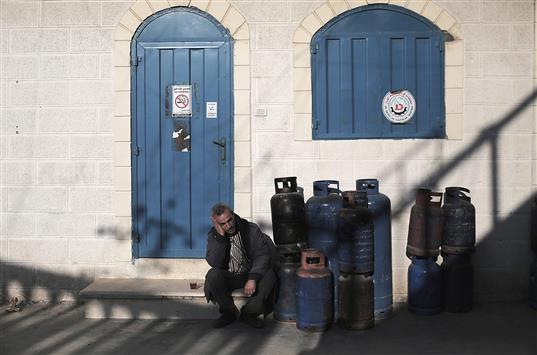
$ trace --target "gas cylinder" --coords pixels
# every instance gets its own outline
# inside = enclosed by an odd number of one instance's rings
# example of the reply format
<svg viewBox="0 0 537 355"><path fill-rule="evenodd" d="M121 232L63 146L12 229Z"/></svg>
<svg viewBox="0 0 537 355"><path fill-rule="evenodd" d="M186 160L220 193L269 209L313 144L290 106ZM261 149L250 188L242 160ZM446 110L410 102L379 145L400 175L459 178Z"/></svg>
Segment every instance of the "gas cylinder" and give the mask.
<svg viewBox="0 0 537 355"><path fill-rule="evenodd" d="M411 312L422 315L431 315L439 313L442 308L442 276L440 267L435 262L436 258L411 256L412 261L408 271L408 307Z"/></svg>
<svg viewBox="0 0 537 355"><path fill-rule="evenodd" d="M532 256L534 256L533 261L530 267L529 292L529 305L536 310L537 310L537 252Z"/></svg>
<svg viewBox="0 0 537 355"><path fill-rule="evenodd" d="M368 273L372 274L374 269L374 246L373 235L374 231L373 216L371 212L367 209L367 195L365 192L347 191L343 193L343 205L338 214L338 256L340 271L347 273Z"/></svg>
<svg viewBox="0 0 537 355"><path fill-rule="evenodd" d="M356 330L364 330L373 327L374 323L374 295L373 276L366 274L358 274L342 273L339 278L339 311L338 324L341 328Z"/></svg>
<svg viewBox="0 0 537 355"><path fill-rule="evenodd" d="M447 187L445 191L445 196L443 209L444 219L444 226L442 240L442 252L449 254L465 254L473 251L475 244L475 207L472 205L470 197L468 195L470 191L462 187Z"/></svg>
<svg viewBox="0 0 537 355"><path fill-rule="evenodd" d="M442 206L442 199L443 195L442 192L430 192L430 200L428 204L426 229L427 249L428 251L427 256L436 257L439 255L439 250L442 240L444 224L444 220Z"/></svg>
<svg viewBox="0 0 537 355"><path fill-rule="evenodd" d="M532 198L534 199L533 200L531 206L531 249L533 249L533 252L537 253L537 195Z"/></svg>
<svg viewBox="0 0 537 355"><path fill-rule="evenodd" d="M280 250L285 252L287 246L290 252L297 252L300 250L297 246L306 241L305 206L303 196L297 189L297 181L296 177L287 177L274 179L276 194L271 197L271 205L272 223L274 240Z"/></svg>
<svg viewBox="0 0 537 355"><path fill-rule="evenodd" d="M274 306L274 318L279 321L284 322L296 322L296 298L295 294L296 286L296 273L301 264L301 258L300 253L293 253L291 254L280 254L280 268L278 272L279 284L279 290L277 300Z"/></svg>
<svg viewBox="0 0 537 355"><path fill-rule="evenodd" d="M411 209L407 247L407 256L436 257L439 255L439 248L442 240L443 222L443 214L441 206L442 200L442 192L433 192L428 189L418 189L415 204Z"/></svg>
<svg viewBox="0 0 537 355"><path fill-rule="evenodd" d="M301 267L297 270L296 277L296 324L297 328L304 331L315 332L323 331L329 328L333 321L333 283L332 274L325 265L325 256L320 252L312 248L302 250L301 257Z"/></svg>
<svg viewBox="0 0 537 355"><path fill-rule="evenodd" d="M421 188L417 190L415 204L412 206L410 216L408 236L406 252L408 257L411 257L412 255L423 256L427 255L425 247L426 243L426 212L428 203L430 200L430 196L431 190L429 189Z"/></svg>
<svg viewBox="0 0 537 355"><path fill-rule="evenodd" d="M360 179L356 180L356 191L366 191L368 200L368 209L373 213L374 227L374 271L373 275L374 289L374 312L376 320L388 318L392 312L393 297L392 286L391 224L391 203L389 198L385 195L379 192L379 181L376 179Z"/></svg>
<svg viewBox="0 0 537 355"><path fill-rule="evenodd" d="M473 268L469 254L455 254L451 255L442 253L443 261L441 266L443 283L443 295L444 309L451 312L467 312L472 309L473 291Z"/></svg>

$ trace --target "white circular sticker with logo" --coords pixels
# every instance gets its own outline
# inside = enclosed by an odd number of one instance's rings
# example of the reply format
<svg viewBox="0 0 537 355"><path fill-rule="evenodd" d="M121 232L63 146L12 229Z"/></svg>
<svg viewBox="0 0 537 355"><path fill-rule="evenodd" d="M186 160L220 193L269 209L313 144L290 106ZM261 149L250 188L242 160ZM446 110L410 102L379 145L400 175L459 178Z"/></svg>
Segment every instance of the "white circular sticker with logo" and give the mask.
<svg viewBox="0 0 537 355"><path fill-rule="evenodd" d="M415 114L416 104L415 100L412 94L407 90L402 90L400 91L388 92L384 97L382 106L382 110L384 115L390 122L399 124L408 122L413 116Z"/></svg>

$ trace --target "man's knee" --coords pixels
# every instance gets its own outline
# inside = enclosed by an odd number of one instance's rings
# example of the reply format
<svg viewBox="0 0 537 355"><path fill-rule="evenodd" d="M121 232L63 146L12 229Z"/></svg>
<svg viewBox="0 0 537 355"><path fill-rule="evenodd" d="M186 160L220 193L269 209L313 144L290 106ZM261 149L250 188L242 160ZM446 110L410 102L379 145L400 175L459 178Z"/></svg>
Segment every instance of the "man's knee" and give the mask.
<svg viewBox="0 0 537 355"><path fill-rule="evenodd" d="M224 276L224 270L216 268L211 268L207 273L205 277L205 283L213 283L218 280L219 281L223 280Z"/></svg>
<svg viewBox="0 0 537 355"><path fill-rule="evenodd" d="M269 290L275 287L277 280L276 274L275 274L273 270L268 270L265 274L259 283L259 287L265 289Z"/></svg>

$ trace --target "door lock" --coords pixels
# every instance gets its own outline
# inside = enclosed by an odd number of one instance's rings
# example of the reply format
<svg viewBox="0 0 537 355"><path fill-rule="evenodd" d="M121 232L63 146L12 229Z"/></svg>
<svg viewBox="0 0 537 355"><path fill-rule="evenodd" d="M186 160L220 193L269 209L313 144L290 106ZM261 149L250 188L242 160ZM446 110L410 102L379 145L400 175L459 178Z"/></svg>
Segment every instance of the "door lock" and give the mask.
<svg viewBox="0 0 537 355"><path fill-rule="evenodd" d="M222 148L221 153L221 159L222 163L225 163L226 159L226 142L225 138L223 138L219 141L212 141L212 143Z"/></svg>

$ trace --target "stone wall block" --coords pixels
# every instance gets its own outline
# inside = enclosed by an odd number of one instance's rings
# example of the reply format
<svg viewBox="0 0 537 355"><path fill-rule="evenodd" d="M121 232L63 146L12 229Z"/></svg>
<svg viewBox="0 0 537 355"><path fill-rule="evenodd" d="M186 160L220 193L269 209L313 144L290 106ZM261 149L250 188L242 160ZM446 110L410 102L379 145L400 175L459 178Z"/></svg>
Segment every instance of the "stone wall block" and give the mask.
<svg viewBox="0 0 537 355"><path fill-rule="evenodd" d="M448 66L446 67L445 68L445 88L451 88L463 88L464 68L463 66Z"/></svg>
<svg viewBox="0 0 537 355"><path fill-rule="evenodd" d="M130 116L131 110L130 102L131 96L131 92L129 91L115 91L114 94L114 115L119 116Z"/></svg>
<svg viewBox="0 0 537 355"><path fill-rule="evenodd" d="M32 187L18 188L13 187L8 189L7 201L7 208L9 212L51 211L66 211L67 203L67 194L65 188L56 187L52 188L46 187Z"/></svg>
<svg viewBox="0 0 537 355"><path fill-rule="evenodd" d="M235 66L244 65L246 66L250 64L249 62L250 58L250 46L249 41L245 40L237 40L234 44L234 64Z"/></svg>
<svg viewBox="0 0 537 355"><path fill-rule="evenodd" d="M256 159L295 158L293 159L310 158L319 158L319 147L317 142L310 142L294 141L292 133L264 133L257 133L256 142Z"/></svg>
<svg viewBox="0 0 537 355"><path fill-rule="evenodd" d="M170 6L168 0L148 0L148 1L154 12L157 12L167 8Z"/></svg>
<svg viewBox="0 0 537 355"><path fill-rule="evenodd" d="M228 11L230 7L229 3L226 1L222 1L212 0L209 4L209 5L206 11L210 14L218 21L222 21L222 20Z"/></svg>
<svg viewBox="0 0 537 355"><path fill-rule="evenodd" d="M347 0L348 3L351 8L352 9L358 7L367 5L367 0Z"/></svg>
<svg viewBox="0 0 537 355"><path fill-rule="evenodd" d="M75 187L69 189L69 193L70 211L88 212L110 212L111 210L112 189L107 187L106 188L94 187Z"/></svg>
<svg viewBox="0 0 537 355"><path fill-rule="evenodd" d="M35 218L36 224L36 235L45 237L50 236L54 237L59 236L71 237L76 236L96 236L96 215L94 214L65 213L61 214L57 213L38 213Z"/></svg>
<svg viewBox="0 0 537 355"><path fill-rule="evenodd" d="M449 139L462 139L463 137L464 126L463 115L459 113L452 113L446 115L446 134Z"/></svg>
<svg viewBox="0 0 537 355"><path fill-rule="evenodd" d="M97 111L93 108L44 108L39 110L39 116L38 120L39 130L42 133L96 133L98 129L98 116Z"/></svg>
<svg viewBox="0 0 537 355"><path fill-rule="evenodd" d="M154 13L153 9L151 8L146 0L139 0L131 6L131 12L139 19L143 21L144 19L148 17ZM123 18L122 21L123 23Z"/></svg>
<svg viewBox="0 0 537 355"><path fill-rule="evenodd" d="M113 94L111 81L104 80L102 81L71 81L69 87L69 91L70 103L75 104L109 104L113 103Z"/></svg>
<svg viewBox="0 0 537 355"><path fill-rule="evenodd" d="M115 142L130 142L131 137L130 116L115 116L112 122L112 130L113 138Z"/></svg>
<svg viewBox="0 0 537 355"><path fill-rule="evenodd" d="M228 28L231 34L235 33L237 30L245 21L244 17L233 7L230 7L222 21L223 25Z"/></svg>
<svg viewBox="0 0 537 355"><path fill-rule="evenodd" d="M33 56L9 56L7 55L2 57L1 75L3 79L37 79L37 58Z"/></svg>
<svg viewBox="0 0 537 355"><path fill-rule="evenodd" d="M95 163L91 162L38 162L37 169L37 183L40 185L90 185L96 183L96 170Z"/></svg>
<svg viewBox="0 0 537 355"><path fill-rule="evenodd" d="M293 71L293 89L296 91L311 91L311 69L309 68L295 68Z"/></svg>
<svg viewBox="0 0 537 355"><path fill-rule="evenodd" d="M2 213L1 217L2 219L1 229L0 230L4 239L10 238L16 236L30 236L34 235L34 214L30 213Z"/></svg>
<svg viewBox="0 0 537 355"><path fill-rule="evenodd" d="M329 0L329 3L335 14L334 17L348 10L350 8L349 7L346 1L342 0Z"/></svg>
<svg viewBox="0 0 537 355"><path fill-rule="evenodd" d="M318 7L315 11L315 13L320 20L324 24L331 20L332 18L336 16L336 14L330 5L329 2L325 2L325 3Z"/></svg>
<svg viewBox="0 0 537 355"><path fill-rule="evenodd" d="M127 2L103 2L101 5L101 24L104 26L117 26L122 17L131 7L133 3Z"/></svg>
<svg viewBox="0 0 537 355"><path fill-rule="evenodd" d="M254 160L253 173L254 181L258 187L261 184L273 184L273 180L275 177L288 176L291 174L290 166L290 162L287 160Z"/></svg>
<svg viewBox="0 0 537 355"><path fill-rule="evenodd" d="M464 65L464 42L461 40L457 40L455 41L446 43L445 60L445 66L460 66Z"/></svg>
<svg viewBox="0 0 537 355"><path fill-rule="evenodd" d="M248 24L246 22L242 24L236 32L232 34L233 38L238 41L243 40L248 40L250 39L250 35L249 28Z"/></svg>
<svg viewBox="0 0 537 355"><path fill-rule="evenodd" d="M252 177L251 167L236 167L234 170L234 191L237 193L251 193Z"/></svg>
<svg viewBox="0 0 537 355"><path fill-rule="evenodd" d="M36 131L36 118L37 114L36 109L18 109L20 108L8 109L0 109L0 114L2 119L1 124L2 133L4 136L9 135L19 134L32 133Z"/></svg>
<svg viewBox="0 0 537 355"><path fill-rule="evenodd" d="M246 115L236 115L234 118L234 139L237 141L250 141L251 137L251 120L250 116Z"/></svg>
<svg viewBox="0 0 537 355"><path fill-rule="evenodd" d="M9 249L10 261L13 262L27 261L37 263L56 263L65 264L69 262L69 257L68 244L67 240L57 239L48 239L44 240L40 239L20 239L15 243L9 243Z"/></svg>
<svg viewBox="0 0 537 355"><path fill-rule="evenodd" d="M105 255L106 251L105 250L107 246L105 240L99 239L93 239L86 238L82 239L73 239L69 240L69 253L71 257L71 262L75 264L101 264L106 262Z"/></svg>
<svg viewBox="0 0 537 355"><path fill-rule="evenodd" d="M35 166L34 162L30 161L11 161L7 160L1 162L1 181L4 186L9 185L31 185L35 183Z"/></svg>
<svg viewBox="0 0 537 355"><path fill-rule="evenodd" d="M118 25L114 34L114 40L117 41L130 41L135 33L131 31L132 30L126 28L122 25Z"/></svg>
<svg viewBox="0 0 537 355"><path fill-rule="evenodd" d="M311 91L294 91L294 113L301 114L311 114L312 112L312 106Z"/></svg>
<svg viewBox="0 0 537 355"><path fill-rule="evenodd" d="M251 105L250 96L250 90L234 90L234 111L235 115L249 115L250 113L250 103Z"/></svg>
<svg viewBox="0 0 537 355"><path fill-rule="evenodd" d="M9 89L11 104L14 105L41 105L45 106L66 105L68 102L68 83L64 81L42 81L38 82L28 81L20 82L11 82Z"/></svg>
<svg viewBox="0 0 537 355"><path fill-rule="evenodd" d="M98 57L94 55L64 55L60 56L54 55L46 55L39 58L39 77L42 79L76 78L98 78Z"/></svg>
<svg viewBox="0 0 537 355"><path fill-rule="evenodd" d="M142 19L136 14L131 10L128 10L122 17L120 21L120 25L124 27L133 33L134 33L139 26L142 22Z"/></svg>
<svg viewBox="0 0 537 355"><path fill-rule="evenodd" d="M113 159L115 166L122 166L131 167L131 146L130 142L113 142Z"/></svg>
<svg viewBox="0 0 537 355"><path fill-rule="evenodd" d="M48 2L42 3L41 12L41 24L44 26L69 26L73 25L80 26L84 26L99 25L99 3L83 2L64 2L60 3Z"/></svg>
<svg viewBox="0 0 537 355"><path fill-rule="evenodd" d="M107 52L111 51L114 35L114 30L108 29L89 29L72 29L71 34L70 47L72 52L96 52L100 51Z"/></svg>
<svg viewBox="0 0 537 355"><path fill-rule="evenodd" d="M295 68L300 67L309 68L311 64L310 63L310 46L311 45L303 43L305 44L294 44L293 47L293 64Z"/></svg>
<svg viewBox="0 0 537 355"><path fill-rule="evenodd" d="M309 33L316 34L317 30L321 28L323 24L319 18L314 14L311 14L305 18L301 23L300 25L306 29Z"/></svg>
<svg viewBox="0 0 537 355"><path fill-rule="evenodd" d="M291 45L291 41L293 32L295 30L294 26L282 25L260 25L256 27L256 49L289 49Z"/></svg>
<svg viewBox="0 0 537 355"><path fill-rule="evenodd" d="M190 1L190 7L195 7L203 11L206 11L206 9L210 1L211 0L194 0Z"/></svg>
<svg viewBox="0 0 537 355"><path fill-rule="evenodd" d="M0 25L2 28L25 27L36 27L38 24L38 15L39 3L35 2L9 1L2 1L2 11L0 15Z"/></svg>
<svg viewBox="0 0 537 355"><path fill-rule="evenodd" d="M406 5L406 8L419 14L423 11L427 3L427 1L411 0L409 0Z"/></svg>
<svg viewBox="0 0 537 355"><path fill-rule="evenodd" d="M252 206L251 197L252 197L251 193L235 193L234 196L234 211L242 217L247 219L251 218L252 212Z"/></svg>
<svg viewBox="0 0 537 355"><path fill-rule="evenodd" d="M84 159L93 158L103 158L101 159L111 158L112 146L112 138L108 135L102 136L95 135L91 136L72 136L70 139L70 158L80 158Z"/></svg>
<svg viewBox="0 0 537 355"><path fill-rule="evenodd" d="M105 161L103 162L99 162L98 165L98 185L103 186L112 186L113 184L113 162L111 161Z"/></svg>
<svg viewBox="0 0 537 355"><path fill-rule="evenodd" d="M114 187L115 191L130 191L132 190L131 186L131 168L129 167L114 167L113 171L114 171L113 177L114 183Z"/></svg>
<svg viewBox="0 0 537 355"><path fill-rule="evenodd" d="M117 191L113 193L112 202L112 212L114 216L121 217L131 217L131 206L132 196L131 192L123 191Z"/></svg>
<svg viewBox="0 0 537 355"><path fill-rule="evenodd" d="M534 3L527 1L526 2L520 1L519 2L513 1L499 1L497 2L491 2L483 6L482 19L485 22L498 23L521 22L527 22L534 21Z"/></svg>
<svg viewBox="0 0 537 355"><path fill-rule="evenodd" d="M129 67L114 67L113 69L114 89L117 91L130 91L131 87L131 71Z"/></svg>
<svg viewBox="0 0 537 355"><path fill-rule="evenodd" d="M250 90L250 66L235 66L234 69L234 90Z"/></svg>
<svg viewBox="0 0 537 355"><path fill-rule="evenodd" d="M68 31L64 29L14 29L9 31L9 52L13 54L24 53L57 52L67 52L68 44Z"/></svg>
<svg viewBox="0 0 537 355"><path fill-rule="evenodd" d="M434 23L442 12L442 8L431 1L429 1L426 5L426 7L422 10L421 14L425 17L432 21Z"/></svg>
<svg viewBox="0 0 537 355"><path fill-rule="evenodd" d="M276 77L272 78L260 78L256 79L257 89L256 102L263 104L290 103L292 96L292 82L284 77Z"/></svg>
<svg viewBox="0 0 537 355"><path fill-rule="evenodd" d="M288 75L292 72L291 65L291 59L288 51L255 51L252 56L252 77L279 77Z"/></svg>
<svg viewBox="0 0 537 355"><path fill-rule="evenodd" d="M533 74L533 61L534 59L532 54L528 52L529 53L483 53L483 74L488 77L495 76L514 76L531 77Z"/></svg>
<svg viewBox="0 0 537 355"><path fill-rule="evenodd" d="M312 119L311 114L294 114L293 117L294 139L298 141L312 141Z"/></svg>
<svg viewBox="0 0 537 355"><path fill-rule="evenodd" d="M312 36L307 30L300 26L296 30L293 37L293 43L302 43L309 44L311 40Z"/></svg>
<svg viewBox="0 0 537 355"><path fill-rule="evenodd" d="M493 105L508 104L512 103L513 91L512 81L499 79L478 79L468 78L465 82L464 99L466 104L488 104Z"/></svg>
<svg viewBox="0 0 537 355"><path fill-rule="evenodd" d="M470 51L487 50L505 50L510 48L510 28L508 25L466 24L463 27L464 31L465 49Z"/></svg>
<svg viewBox="0 0 537 355"><path fill-rule="evenodd" d="M235 167L251 167L251 142L247 141L246 142L234 141L234 153Z"/></svg>
<svg viewBox="0 0 537 355"><path fill-rule="evenodd" d="M463 88L456 88L452 89L445 89L445 98L446 114L457 113L463 113Z"/></svg>
<svg viewBox="0 0 537 355"><path fill-rule="evenodd" d="M449 30L456 22L456 21L450 14L445 11L442 11L440 15L437 18L435 22L438 27L442 30L449 31Z"/></svg>
<svg viewBox="0 0 537 355"><path fill-rule="evenodd" d="M10 151L10 157L18 159L25 158L66 158L67 156L68 137L64 136L14 136L9 139Z"/></svg>

